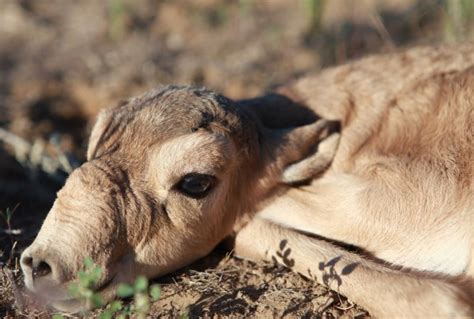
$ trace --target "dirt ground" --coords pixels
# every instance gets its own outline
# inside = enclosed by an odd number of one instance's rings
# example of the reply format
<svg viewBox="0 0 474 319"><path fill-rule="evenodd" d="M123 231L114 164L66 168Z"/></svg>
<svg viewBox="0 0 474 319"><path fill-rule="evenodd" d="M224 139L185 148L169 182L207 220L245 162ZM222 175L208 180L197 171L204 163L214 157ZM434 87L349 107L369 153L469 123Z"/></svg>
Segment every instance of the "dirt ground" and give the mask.
<svg viewBox="0 0 474 319"><path fill-rule="evenodd" d="M47 311L21 306L21 273L18 266L18 255L34 238L59 189L70 171L84 161L88 133L98 110L160 84L173 83L203 85L221 92L234 99L255 96L297 76L371 53L389 51L413 45L473 39L474 1L408 0L333 0L329 1L311 0L298 1L266 0L216 1L94 0L68 1L0 0L0 267L0 317L49 317ZM177 273L157 280L163 288L162 298L152 306L152 317L255 317L355 318L369 316L366 312L338 294L281 267L267 264L259 265L237 259L218 248L212 255Z"/></svg>

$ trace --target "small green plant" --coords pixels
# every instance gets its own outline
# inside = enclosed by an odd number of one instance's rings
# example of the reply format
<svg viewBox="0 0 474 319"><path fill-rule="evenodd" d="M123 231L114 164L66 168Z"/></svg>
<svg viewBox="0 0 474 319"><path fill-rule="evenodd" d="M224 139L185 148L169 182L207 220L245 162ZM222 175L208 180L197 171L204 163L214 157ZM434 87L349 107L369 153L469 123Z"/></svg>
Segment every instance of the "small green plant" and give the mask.
<svg viewBox="0 0 474 319"><path fill-rule="evenodd" d="M320 30L321 26L321 22L323 14L323 10L325 5L325 0L304 0L305 11L307 12L308 20L308 25L307 36L311 37L316 35Z"/></svg>
<svg viewBox="0 0 474 319"><path fill-rule="evenodd" d="M444 22L444 36L447 41L457 41L465 39L472 31L471 27L473 23L474 17L474 1L470 0L446 0L444 7L445 11Z"/></svg>
<svg viewBox="0 0 474 319"><path fill-rule="evenodd" d="M150 307L150 301L155 301L159 299L161 292L159 285L151 285L150 287L148 281L144 276L138 277L133 285L127 284L121 284L118 286L117 293L118 296L124 298L133 297L133 303L125 307L122 314L139 318L145 318L149 311Z"/></svg>
<svg viewBox="0 0 474 319"><path fill-rule="evenodd" d="M18 204L12 209L8 208L4 211L0 209L0 215L3 220L6 227L5 229L0 229L4 233L9 237L10 242L11 246L10 255L6 263L6 265L11 265L12 262L14 258L17 241L14 240L13 236L21 234L21 230L19 229L12 229L12 219L13 215L17 208L18 208L19 204ZM0 255L4 254L3 253L3 249L0 250Z"/></svg>
<svg viewBox="0 0 474 319"><path fill-rule="evenodd" d="M124 283L120 284L117 289L117 296L124 298L133 297L133 302L124 306L121 301L116 300L108 304L103 311L99 312L98 319L112 319L110 318L124 319L128 317L141 318L145 318L149 311L151 302L158 300L161 293L160 285L149 285L148 279L140 275L135 281L133 285ZM98 293L93 290L101 278L102 273L102 269L95 264L91 258L84 259L84 269L78 273L78 281L69 285L69 294L73 297L83 301L91 308L97 308L104 307L106 304ZM55 314L52 319L63 319L63 315Z"/></svg>
<svg viewBox="0 0 474 319"><path fill-rule="evenodd" d="M104 303L102 299L98 294L94 293L93 287L98 283L102 274L102 269L94 264L91 258L86 258L84 261L84 270L80 271L78 275L78 281L72 284L68 287L69 293L72 297L85 301L87 304L92 306L96 308L104 306Z"/></svg>
<svg viewBox="0 0 474 319"><path fill-rule="evenodd" d="M109 8L108 12L109 24L109 37L113 40L117 41L123 38L126 29L127 11L125 6L122 0L108 0Z"/></svg>

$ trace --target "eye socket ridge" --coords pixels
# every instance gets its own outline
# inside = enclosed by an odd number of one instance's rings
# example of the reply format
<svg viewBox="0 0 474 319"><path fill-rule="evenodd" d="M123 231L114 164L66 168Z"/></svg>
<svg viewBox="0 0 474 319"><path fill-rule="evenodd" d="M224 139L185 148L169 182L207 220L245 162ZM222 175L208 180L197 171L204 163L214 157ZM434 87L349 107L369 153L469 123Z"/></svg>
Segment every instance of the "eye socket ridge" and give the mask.
<svg viewBox="0 0 474 319"><path fill-rule="evenodd" d="M195 173L189 173L182 177L180 181L176 184L175 188L181 193L189 197L197 199L202 198L208 195L217 182L216 177L207 174Z"/></svg>

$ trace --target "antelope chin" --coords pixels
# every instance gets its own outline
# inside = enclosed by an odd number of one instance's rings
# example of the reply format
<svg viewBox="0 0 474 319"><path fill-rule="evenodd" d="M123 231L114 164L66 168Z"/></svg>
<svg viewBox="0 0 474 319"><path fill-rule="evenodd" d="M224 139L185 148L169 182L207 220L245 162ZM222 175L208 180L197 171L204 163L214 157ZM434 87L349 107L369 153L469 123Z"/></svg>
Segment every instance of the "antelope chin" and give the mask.
<svg viewBox="0 0 474 319"><path fill-rule="evenodd" d="M92 309L94 305L89 304L84 300L79 299L75 298L67 298L61 299L51 300L49 303L54 309L65 312L72 313L77 313L83 311ZM103 285L96 290L94 292L99 294L104 302L110 301L115 295L116 288L118 284L115 279L114 275L110 280L106 281Z"/></svg>
<svg viewBox="0 0 474 319"><path fill-rule="evenodd" d="M51 289L38 291L37 289L29 289L38 301L46 304L55 310L70 313L76 313L87 310L92 309L94 305L88 304L86 300L71 297L69 293L62 287L51 287ZM95 289L94 288L94 293L99 294L104 302L107 302L111 300L115 297L115 291L118 284L116 273L106 280ZM66 283L61 286L67 286L71 283Z"/></svg>
<svg viewBox="0 0 474 319"><path fill-rule="evenodd" d="M62 312L73 313L77 313L85 310L88 309L86 304L84 301L77 299L69 299L65 300L57 301L50 303L51 307L58 311Z"/></svg>

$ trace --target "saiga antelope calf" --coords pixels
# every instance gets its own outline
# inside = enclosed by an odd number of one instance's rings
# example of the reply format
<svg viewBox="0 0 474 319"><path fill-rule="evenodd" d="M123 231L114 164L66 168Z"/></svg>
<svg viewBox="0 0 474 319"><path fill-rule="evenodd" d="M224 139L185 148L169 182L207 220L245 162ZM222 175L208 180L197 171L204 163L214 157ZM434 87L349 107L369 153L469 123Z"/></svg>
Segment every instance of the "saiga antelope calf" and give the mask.
<svg viewBox="0 0 474 319"><path fill-rule="evenodd" d="M177 269L207 254L225 237L234 235L236 255L254 260L277 260L306 276L328 285L380 317L444 316L459 317L473 315L473 261L474 197L473 193L474 129L474 44L450 47L418 48L401 53L376 56L325 70L282 87L276 93L246 101L232 101L208 90L189 87L163 87L102 112L91 133L86 162L70 176L32 245L24 251L21 261L27 287L48 297L56 309L76 311L88 306L68 296L66 287L75 277L85 257L90 256L105 271L97 289L106 299L114 298L117 283L132 280L139 274L155 277Z"/></svg>

